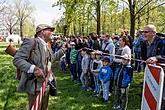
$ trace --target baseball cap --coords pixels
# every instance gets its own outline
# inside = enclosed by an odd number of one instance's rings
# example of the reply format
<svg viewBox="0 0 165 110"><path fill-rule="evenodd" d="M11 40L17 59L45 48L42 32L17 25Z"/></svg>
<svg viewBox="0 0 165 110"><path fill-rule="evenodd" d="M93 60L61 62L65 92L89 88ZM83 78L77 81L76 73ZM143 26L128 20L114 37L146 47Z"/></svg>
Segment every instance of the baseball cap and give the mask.
<svg viewBox="0 0 165 110"><path fill-rule="evenodd" d="M104 57L102 60L102 61L109 62L110 64L110 59L108 57Z"/></svg>
<svg viewBox="0 0 165 110"><path fill-rule="evenodd" d="M51 29L52 33L53 32L55 28L50 26L46 24L39 24L36 29L36 33L46 29Z"/></svg>

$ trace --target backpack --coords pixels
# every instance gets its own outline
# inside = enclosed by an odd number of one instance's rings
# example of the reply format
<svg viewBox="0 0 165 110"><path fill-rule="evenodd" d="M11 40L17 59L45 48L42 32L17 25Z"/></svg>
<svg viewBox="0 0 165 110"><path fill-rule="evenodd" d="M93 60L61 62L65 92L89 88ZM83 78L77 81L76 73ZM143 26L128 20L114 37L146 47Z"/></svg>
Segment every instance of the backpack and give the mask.
<svg viewBox="0 0 165 110"><path fill-rule="evenodd" d="M5 51L5 52L13 57L15 56L13 55L15 55L17 51L16 48L15 48L10 44L9 44ZM38 46L38 43L36 39L34 37L33 40L34 38L34 43L33 47L30 52L30 54L28 60L29 62L30 60L30 59L34 54L34 52ZM22 73L20 69L16 68L16 79L20 80L21 78ZM25 40L26 40L26 39L25 38Z"/></svg>

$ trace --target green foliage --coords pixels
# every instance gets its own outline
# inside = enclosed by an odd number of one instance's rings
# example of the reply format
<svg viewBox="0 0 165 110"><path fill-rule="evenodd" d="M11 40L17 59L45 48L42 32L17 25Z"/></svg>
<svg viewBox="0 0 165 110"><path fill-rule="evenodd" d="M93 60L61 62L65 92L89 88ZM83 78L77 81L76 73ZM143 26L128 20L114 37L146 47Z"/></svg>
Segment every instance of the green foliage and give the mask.
<svg viewBox="0 0 165 110"><path fill-rule="evenodd" d="M94 97L92 96L92 92L82 91L80 89L80 85L76 84L71 81L69 70L64 74L60 70L58 61L53 64L53 70L56 76L57 76L58 92L58 96L56 97L51 97L50 95L49 104L49 110L104 110L111 110L112 105L115 101L115 99L114 95L111 96L109 101L108 104L103 104L101 101L101 97ZM18 93L16 89L19 82L15 78L15 68L12 63L12 57L8 55L5 54L4 51L7 45L0 45L0 52L4 54L0 54L0 86L0 110L25 110L27 106L27 98L26 94L22 93ZM134 74L134 79L129 91L128 105L128 109L126 110L140 110L141 100L142 87L143 77L143 73L136 73L138 74Z"/></svg>
<svg viewBox="0 0 165 110"><path fill-rule="evenodd" d="M32 23L27 20L25 23L24 27L23 31L24 29L23 33L24 31L24 37L30 37L34 36L35 32L35 28L33 23Z"/></svg>
<svg viewBox="0 0 165 110"><path fill-rule="evenodd" d="M62 7L64 7L66 11L65 11L64 15L63 20L59 20L55 25L57 29L56 30L57 33L62 33L58 31L65 25L67 25L68 29L68 34L73 34L77 35L79 34L83 35L87 35L91 32L96 32L97 27L96 22L96 4L97 0L58 0L57 6L58 4ZM116 33L118 33L122 32L125 28L129 29L131 25L130 16L130 12L128 0L100 0L101 10L101 22L100 24L101 28L101 32ZM163 4L162 6L159 4L165 3L164 1L160 0L150 0L148 1L144 0L138 1L134 0L133 2L132 0L132 6L135 5L135 15L134 13L135 19L135 30L143 29L144 25L151 23L156 25L158 28L158 32L162 32L165 31L164 23L165 24L164 20L165 16L165 12L163 10L165 6Z"/></svg>

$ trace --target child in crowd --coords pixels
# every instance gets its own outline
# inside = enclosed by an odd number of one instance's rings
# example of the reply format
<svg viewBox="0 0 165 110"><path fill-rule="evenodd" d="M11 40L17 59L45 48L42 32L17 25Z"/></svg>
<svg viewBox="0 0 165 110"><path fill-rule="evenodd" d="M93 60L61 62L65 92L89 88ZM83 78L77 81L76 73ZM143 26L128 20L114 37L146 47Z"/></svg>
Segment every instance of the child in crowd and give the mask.
<svg viewBox="0 0 165 110"><path fill-rule="evenodd" d="M73 83L74 82L76 82L76 70L77 56L77 50L75 50L75 44L76 43L72 42L69 44L71 45L70 58L70 70Z"/></svg>
<svg viewBox="0 0 165 110"><path fill-rule="evenodd" d="M98 96L100 92L100 87L98 74L99 74L101 66L102 66L101 56L101 52L97 51L98 52L95 52L96 59L94 59L92 66L91 74L92 73L94 77L95 88L94 92L94 96Z"/></svg>
<svg viewBox="0 0 165 110"><path fill-rule="evenodd" d="M81 83L80 76L81 78L82 69L81 62L82 64L82 59L81 50L78 50L77 59L76 70L78 74L78 83Z"/></svg>
<svg viewBox="0 0 165 110"><path fill-rule="evenodd" d="M89 61L88 72L90 75L90 83L89 87L93 90L95 89L94 79L94 75L93 74L91 71L93 67L93 62L95 58L95 52L90 52L90 57Z"/></svg>
<svg viewBox="0 0 165 110"><path fill-rule="evenodd" d="M108 102L109 96L109 91L110 79L112 75L112 71L109 65L110 61L111 60L107 57L104 57L102 61L103 65L100 69L99 78L101 82L103 91L103 96L102 101L106 103Z"/></svg>
<svg viewBox="0 0 165 110"><path fill-rule="evenodd" d="M130 59L129 55L125 54L122 57L122 64L116 69L114 78L115 82L116 90L117 99L117 103L114 104L112 108L115 109L121 110L125 110L127 109L128 95L128 91L130 84L132 80L133 73L133 69L130 64L129 61L130 63Z"/></svg>
<svg viewBox="0 0 165 110"><path fill-rule="evenodd" d="M88 82L87 74L89 62L89 58L87 52L85 51L87 51L84 47L81 52L83 59L82 57L82 62L81 66L82 68L82 72L80 78L82 84L81 88L82 90L86 90L87 88L87 80Z"/></svg>
<svg viewBox="0 0 165 110"><path fill-rule="evenodd" d="M60 63L61 71L64 72L66 71L66 54L64 54L60 59Z"/></svg>

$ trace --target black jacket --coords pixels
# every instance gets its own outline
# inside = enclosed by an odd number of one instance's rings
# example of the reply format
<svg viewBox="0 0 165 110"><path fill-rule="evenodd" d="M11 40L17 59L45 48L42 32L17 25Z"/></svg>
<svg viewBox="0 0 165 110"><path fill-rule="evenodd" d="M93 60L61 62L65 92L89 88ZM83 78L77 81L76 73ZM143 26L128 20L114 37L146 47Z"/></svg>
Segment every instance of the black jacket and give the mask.
<svg viewBox="0 0 165 110"><path fill-rule="evenodd" d="M158 37L157 36L154 40L154 41L151 45L153 46L151 48L147 49L147 43L145 40L142 44L141 47L141 54L142 60L146 60L150 57L157 56L155 57L160 56L163 58L165 57L165 39L161 39ZM151 51L148 49L152 49L152 50L148 56L147 57L147 52ZM161 63L165 63L165 60L160 60Z"/></svg>

